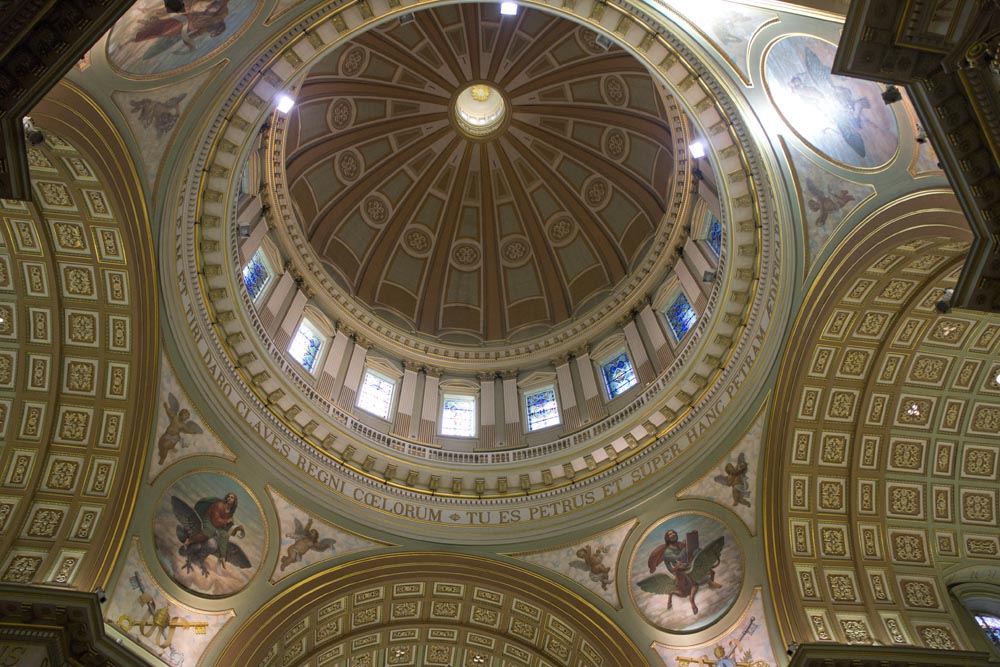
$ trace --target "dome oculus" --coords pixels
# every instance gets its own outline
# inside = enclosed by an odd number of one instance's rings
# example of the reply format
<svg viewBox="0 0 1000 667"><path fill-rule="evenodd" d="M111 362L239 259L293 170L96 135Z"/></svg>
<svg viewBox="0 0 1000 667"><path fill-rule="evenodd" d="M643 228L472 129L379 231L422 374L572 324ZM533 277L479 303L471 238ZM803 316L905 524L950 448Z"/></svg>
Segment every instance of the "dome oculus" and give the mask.
<svg viewBox="0 0 1000 667"><path fill-rule="evenodd" d="M494 133L502 127L506 112L506 102L500 92L490 85L483 83L477 83L463 89L456 97L454 103L454 117L461 130L470 136L479 137L487 136Z"/></svg>

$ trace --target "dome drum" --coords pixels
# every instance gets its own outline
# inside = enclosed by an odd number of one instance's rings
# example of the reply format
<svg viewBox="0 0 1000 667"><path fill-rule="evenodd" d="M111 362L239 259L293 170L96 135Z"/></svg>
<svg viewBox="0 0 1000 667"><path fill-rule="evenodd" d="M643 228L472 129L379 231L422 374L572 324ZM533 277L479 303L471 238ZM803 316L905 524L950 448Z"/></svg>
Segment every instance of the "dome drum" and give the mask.
<svg viewBox="0 0 1000 667"><path fill-rule="evenodd" d="M661 196L659 226L641 255L621 265L638 267L614 284L609 298L520 343L507 338L472 346L448 343L448 334L406 330L376 315L383 307L358 301L385 293L377 284L366 285L345 279L351 274L332 266L316 249L316 238L298 221L306 207L291 203L309 180L289 167L288 142L302 136L293 113L286 122L274 115L264 147L270 239L295 278L276 277L274 289L285 283L281 305L258 312L246 294L233 294L235 317L222 314L217 348L234 361L232 401L238 399L248 420L273 423L276 440L269 450L294 462L310 461L305 469L335 491L332 498L350 497L355 486L362 498L379 498L371 507L388 520L395 508L416 502L422 515L447 539L448 519L436 508L441 502L477 507L480 498L523 499L525 490L551 497L578 494L603 477L667 459L653 453L678 442L694 442L717 417L705 409L732 394L747 376L733 373L755 353L747 336L760 336L759 316L765 281L773 269L773 259L761 262L768 228L754 221L771 214L765 201L748 196L751 182L728 179L720 184L718 217L727 221L726 248L741 248L718 261L721 279L697 291L698 323L680 347L660 321L658 327L668 344L661 353L643 314L649 298L671 281L678 286L698 273L685 264L686 277L676 273L676 255L665 251L677 245L694 248L685 228L700 229L701 221L692 219L696 208L686 152L688 130L680 106L690 108L702 101L707 89L676 88L679 79L669 83L679 98L659 98L671 137L659 148L669 157L671 178L652 182L668 189L656 197L636 179L621 180L630 168L626 148L636 151L643 137L633 132L634 120L593 134L593 145L558 143L566 168L589 155L603 154L604 145L615 147L602 165L622 164L610 175L602 168L608 186L588 199L585 186L592 183L570 170L558 176L565 216L555 212L509 236L464 237L462 212L470 195L482 211L483 183L488 181L491 196L505 196L513 209L532 203L541 195L526 188L553 157L556 127L564 132L570 127L558 116L548 127L519 121L518 98L509 88L512 124L491 142L448 154L452 162L433 153L453 141L428 135L422 139L413 135L415 165L440 165L439 171L407 170L402 159L374 168L388 174L406 175L417 183L400 196L384 184L358 191L377 196L388 214L381 229L398 235L401 245L415 245L429 259L444 255L442 225L449 226L453 246L470 248L450 257L455 270L493 261L505 270L519 268L524 259L587 239L580 211L600 221L601 206L617 212L622 198L652 202ZM533 435L518 425L522 447L508 449L506 404L496 397L510 390L520 402L516 377L486 383L486 393L493 392L497 409L493 409L493 443L505 449L468 451L466 441L431 442L419 438L423 410L415 400L408 425L363 416L354 408L364 376L366 356L379 357L398 368L402 379L396 390L417 392L417 385L405 386L410 375L432 378L419 368L442 370L440 379L473 378L485 366L487 375L522 370L525 377L576 351L570 364L579 429L563 414L566 436ZM602 398L600 365L615 358L592 359L580 348L581 337L598 344L616 330L627 341L626 350L643 349L646 359L632 359L639 389L628 389L618 401ZM336 334L321 343L316 371L306 374L281 346L275 346L275 332L290 339L302 315L290 316L289 304L308 302L336 323ZM753 165L755 158L732 139L733 135L708 130L718 171L758 178L761 169ZM370 179L370 159L378 154L371 145L332 153L335 170L341 155L355 155L351 174L356 180L347 185ZM536 146L531 153L494 153L502 167L491 171L488 145L507 143L513 150ZM416 217L433 197L451 192L459 203L443 198L439 218ZM645 61L664 61L669 53L680 53L666 41L654 40ZM297 109L309 108L309 79L323 71L315 68L306 76ZM333 381L323 367L336 349L343 363ZM357 209L357 223L371 229L376 206ZM455 294L444 275L427 274L443 295ZM201 217L223 216L209 197L202 200ZM215 252L202 252L201 261L205 266L230 262ZM645 76L645 64L620 74L627 86L638 76ZM491 180L472 179L469 165L484 164ZM720 127L730 122L712 108L700 114ZM233 113L253 117L245 94ZM211 239L225 228L202 226L195 232ZM340 138L365 136L361 127L348 126ZM205 270L206 289L216 289L213 270ZM233 308L205 295L213 310ZM489 431L477 412L477 438ZM482 283L488 291L508 287L496 281ZM493 229L502 231L503 216L495 212ZM632 87L627 104L643 102ZM725 98L713 91L713 105L726 105ZM399 123L415 108L377 105L379 109L407 108ZM618 238L629 239L630 218ZM235 231L225 232L228 244L236 244ZM580 374L580 358L593 370ZM555 382L559 402L568 397ZM351 387L345 387L345 372L353 374ZM406 193L424 192L419 202ZM613 271L612 255L604 271Z"/></svg>

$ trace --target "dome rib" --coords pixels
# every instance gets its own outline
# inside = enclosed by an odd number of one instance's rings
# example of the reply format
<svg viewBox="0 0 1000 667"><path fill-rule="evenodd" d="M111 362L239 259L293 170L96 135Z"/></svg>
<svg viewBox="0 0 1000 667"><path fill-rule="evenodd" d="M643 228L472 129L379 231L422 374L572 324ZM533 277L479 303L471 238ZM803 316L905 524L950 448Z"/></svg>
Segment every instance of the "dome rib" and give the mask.
<svg viewBox="0 0 1000 667"><path fill-rule="evenodd" d="M604 259L608 278L612 284L616 283L626 275L627 263L617 246L617 241L596 214L582 203L577 193L571 191L561 176L553 171L535 155L532 150L514 136L505 137L517 153L530 163L537 172L550 174L551 178L545 179L548 186L563 205L568 213L578 221L587 218L592 224L579 226L590 239L592 245ZM572 300L568 299L569 309L572 313Z"/></svg>
<svg viewBox="0 0 1000 667"><path fill-rule="evenodd" d="M461 145L460 137L454 136L437 156L432 164L406 194L396 212L392 215L375 242L375 246L369 252L367 261L363 263L363 270L359 271L359 278L355 284L357 297L370 302L378 299L378 287L381 281L382 273L387 264L388 259L394 251L411 216L443 167L452 157ZM404 169L406 161L399 160L398 169ZM435 237L435 246L440 242L441 234ZM433 264L430 272L425 271L425 275L433 274ZM396 161L394 156L387 161L391 163ZM425 289L422 298L428 297ZM412 151L414 156L421 151ZM357 188L364 194L364 188Z"/></svg>

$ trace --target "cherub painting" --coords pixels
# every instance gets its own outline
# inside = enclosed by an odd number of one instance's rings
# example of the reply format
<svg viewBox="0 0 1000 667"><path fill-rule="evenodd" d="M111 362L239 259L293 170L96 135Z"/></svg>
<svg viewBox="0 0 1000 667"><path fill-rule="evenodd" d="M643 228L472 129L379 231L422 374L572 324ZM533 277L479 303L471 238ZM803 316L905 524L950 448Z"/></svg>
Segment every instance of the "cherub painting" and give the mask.
<svg viewBox="0 0 1000 667"><path fill-rule="evenodd" d="M266 550L267 534L260 508L255 498L236 480L220 473L198 472L181 478L165 492L157 508L154 523L154 539L158 560L172 579L190 592L208 597L219 597L235 593L247 584L259 568Z"/></svg>
<svg viewBox="0 0 1000 667"><path fill-rule="evenodd" d="M725 464L725 474L715 475L714 480L718 483L728 487L732 490L733 506L743 505L747 507L752 506L749 500L750 494L750 488L748 478L748 463L745 453L739 452L736 463L729 462Z"/></svg>
<svg viewBox="0 0 1000 667"><path fill-rule="evenodd" d="M634 553L630 570L630 589L636 605L644 617L656 626L667 631L694 631L712 624L728 611L739 595L743 577L743 558L734 536L721 523L706 515L690 513L671 517L661 522L648 531ZM686 604L678 603L682 598Z"/></svg>
<svg viewBox="0 0 1000 667"><path fill-rule="evenodd" d="M179 445L183 448L187 446L183 439L184 434L202 434L203 430L191 417L190 411L185 408L181 408L178 400L173 393L169 393L166 401L163 406L169 421L158 441L159 464L162 465L171 451Z"/></svg>
<svg viewBox="0 0 1000 667"><path fill-rule="evenodd" d="M571 561L570 565L578 569L583 570L589 574L590 580L599 584L602 590L606 591L612 582L610 566L604 562L604 557L609 554L610 548L607 544L594 547L587 544L576 550L575 556L578 560Z"/></svg>
<svg viewBox="0 0 1000 667"><path fill-rule="evenodd" d="M892 110L883 103L879 86L872 82L833 75L831 71L835 50L834 46L817 38L803 35L794 35L779 40L767 53L765 68L765 82L775 107L798 136L818 152L835 161L854 167L871 168L883 165L895 155L898 144L898 125Z"/></svg>
<svg viewBox="0 0 1000 667"><path fill-rule="evenodd" d="M291 564L300 562L309 551L324 552L333 549L336 540L332 538L321 538L318 530L313 527L313 519L310 517L304 526L299 519L294 518L294 531L285 535L295 541L287 547L286 555L281 557L280 568L282 572Z"/></svg>
<svg viewBox="0 0 1000 667"><path fill-rule="evenodd" d="M161 0L139 0L113 27L107 43L108 56L113 65L129 73L142 75L161 74L187 65L209 55L244 27L257 9L257 0L187 0L169 5Z"/></svg>
<svg viewBox="0 0 1000 667"><path fill-rule="evenodd" d="M369 539L340 527L308 512L302 507L281 495L271 487L267 487L279 524L280 544L276 547L279 555L271 575L271 581L274 582L324 560L341 558L352 553L383 547L385 543Z"/></svg>

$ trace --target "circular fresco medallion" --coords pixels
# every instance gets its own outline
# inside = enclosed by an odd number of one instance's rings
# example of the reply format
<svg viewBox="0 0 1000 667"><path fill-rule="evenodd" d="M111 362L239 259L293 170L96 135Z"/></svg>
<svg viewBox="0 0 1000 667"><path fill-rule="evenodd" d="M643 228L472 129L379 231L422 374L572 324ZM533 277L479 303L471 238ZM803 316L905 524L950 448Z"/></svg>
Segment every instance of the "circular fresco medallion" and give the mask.
<svg viewBox="0 0 1000 667"><path fill-rule="evenodd" d="M166 74L205 60L219 51L240 34L250 23L259 8L257 0L203 0L186 2L184 11L172 12L166 9L162 0L139 0L115 23L107 40L107 57L112 66L125 73L146 77Z"/></svg>
<svg viewBox="0 0 1000 667"><path fill-rule="evenodd" d="M224 597L242 590L258 571L267 549L267 529L259 503L242 483L223 473L204 471L188 475L174 482L163 494L156 508L153 520L154 543L158 560L172 580L190 592L203 597Z"/></svg>
<svg viewBox="0 0 1000 667"><path fill-rule="evenodd" d="M793 131L815 151L835 162L855 168L875 168L887 163L896 155L899 142L899 129L892 109L881 100L882 89L873 82L834 75L831 70L837 47L814 37L799 34L778 40L767 52L765 64L765 86L776 108Z"/></svg>
<svg viewBox="0 0 1000 667"><path fill-rule="evenodd" d="M727 613L739 596L743 580L744 565L742 552L730 530L716 519L700 513L686 513L667 517L652 527L643 537L632 556L629 573L629 588L634 603L645 619L653 625L668 632L692 632L710 626Z"/></svg>

